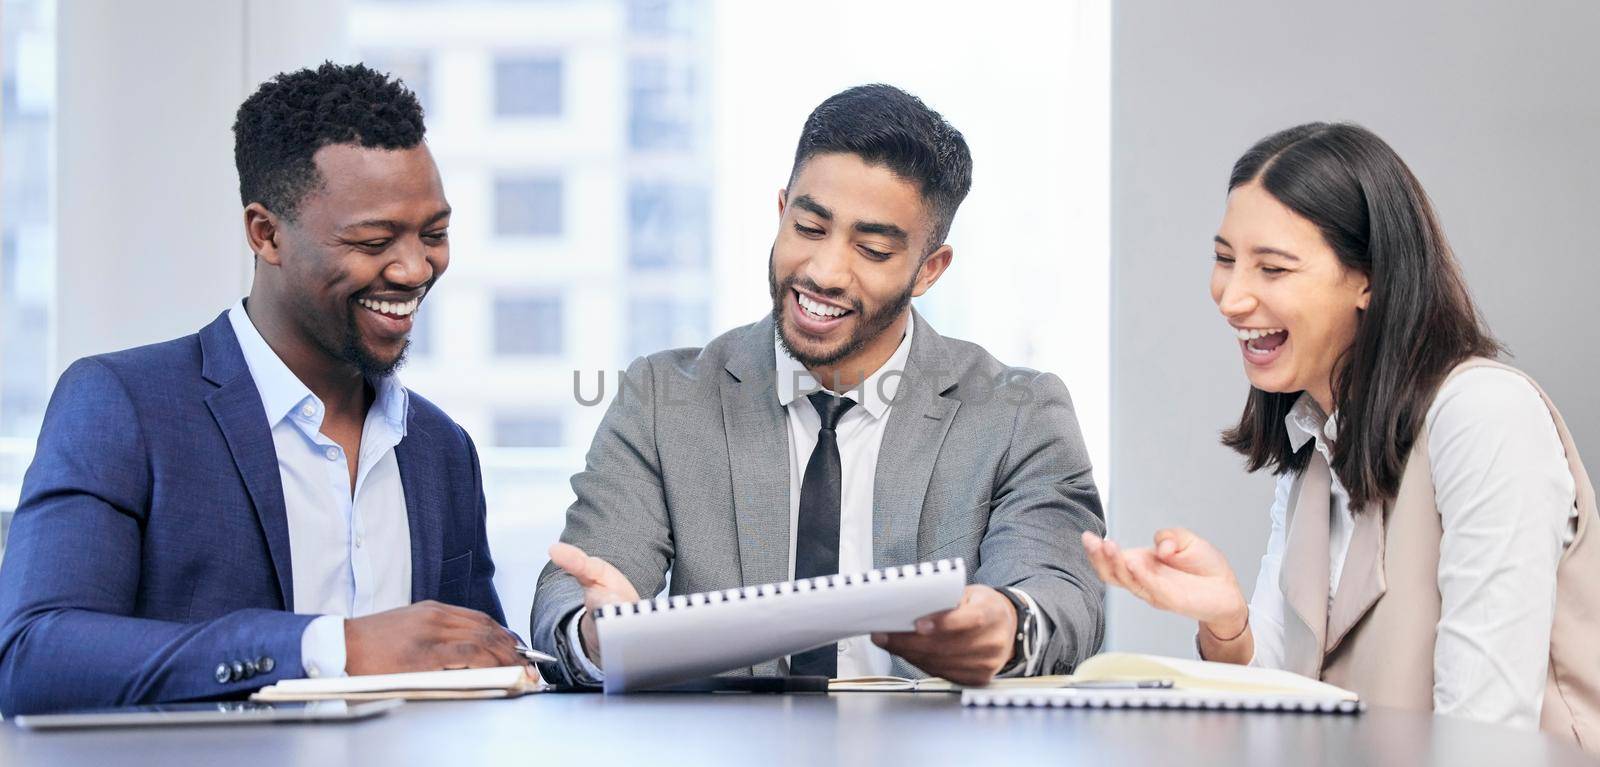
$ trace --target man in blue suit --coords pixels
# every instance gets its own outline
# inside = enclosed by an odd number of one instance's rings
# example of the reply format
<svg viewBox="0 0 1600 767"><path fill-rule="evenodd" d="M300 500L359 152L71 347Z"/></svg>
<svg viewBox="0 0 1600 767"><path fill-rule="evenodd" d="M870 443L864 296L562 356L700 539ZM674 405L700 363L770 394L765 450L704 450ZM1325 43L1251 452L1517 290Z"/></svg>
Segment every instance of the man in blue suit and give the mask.
<svg viewBox="0 0 1600 767"><path fill-rule="evenodd" d="M420 105L403 85L365 67L327 65L277 76L243 103L234 126L245 235L257 261L250 294L194 336L79 360L64 373L52 396L0 570L0 713L18 713L238 696L285 678L520 664L493 585L479 463L470 437L434 405L405 389L396 378L416 310L448 264L449 206L426 143Z"/></svg>

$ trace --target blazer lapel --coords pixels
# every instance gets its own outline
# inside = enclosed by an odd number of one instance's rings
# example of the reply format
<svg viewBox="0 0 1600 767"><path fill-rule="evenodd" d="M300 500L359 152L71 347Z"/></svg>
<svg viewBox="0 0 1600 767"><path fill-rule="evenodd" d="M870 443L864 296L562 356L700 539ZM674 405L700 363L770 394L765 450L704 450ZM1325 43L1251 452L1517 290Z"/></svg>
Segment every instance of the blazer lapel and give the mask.
<svg viewBox="0 0 1600 767"><path fill-rule="evenodd" d="M1350 543L1329 616L1324 655L1331 654L1355 625L1367 614L1386 591L1384 568L1386 549L1385 526L1383 520L1385 509L1380 505L1375 504L1356 514Z"/></svg>
<svg viewBox="0 0 1600 767"><path fill-rule="evenodd" d="M742 585L750 585L789 580L790 522L790 475L785 411L778 401L775 385L774 331L771 318L755 324L725 365L728 375L720 381L720 395L734 495L734 507Z"/></svg>
<svg viewBox="0 0 1600 767"><path fill-rule="evenodd" d="M896 395L883 436L874 478L873 567L914 562L919 559L918 533L922 507L940 449L961 402L944 396L957 384L943 339L913 310L912 321L916 323L907 368Z"/></svg>
<svg viewBox="0 0 1600 767"><path fill-rule="evenodd" d="M275 570L284 610L295 610L289 533L281 480L275 448L259 391L249 371L226 311L201 331L202 377L220 387L206 398L207 406L219 426L257 513Z"/></svg>
<svg viewBox="0 0 1600 767"><path fill-rule="evenodd" d="M448 508L447 490L438 476L440 469L432 459L432 454L423 443L423 436L410 421L412 414L408 411L408 433L395 447L397 467L400 474L407 511L412 564L412 602L437 598L442 556L442 521L437 509Z"/></svg>
<svg viewBox="0 0 1600 767"><path fill-rule="evenodd" d="M1331 488L1331 476L1328 465L1319 452L1313 449L1310 460L1297 481L1290 498L1290 516L1287 522L1287 542L1279 584L1291 611L1301 626L1287 626L1285 660L1290 670L1314 679L1319 678L1326 644L1329 571L1329 512Z"/></svg>

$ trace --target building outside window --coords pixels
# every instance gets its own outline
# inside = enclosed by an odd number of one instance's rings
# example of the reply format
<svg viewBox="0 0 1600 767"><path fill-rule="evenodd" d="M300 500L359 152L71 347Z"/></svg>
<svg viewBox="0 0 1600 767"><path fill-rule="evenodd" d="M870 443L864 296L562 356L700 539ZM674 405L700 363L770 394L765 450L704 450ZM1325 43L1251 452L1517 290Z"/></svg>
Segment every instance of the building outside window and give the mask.
<svg viewBox="0 0 1600 767"><path fill-rule="evenodd" d="M1097 474L1105 477L1109 399L1109 9L1103 0L964 8L961 14L928 13L922 0L816 0L807 12L852 22L797 28L787 6L731 0L349 0L343 4L349 55L406 80L427 109L428 140L453 208L450 268L419 311L412 353L401 379L460 423L479 445L500 591L509 615L525 615L546 544L557 538L586 449L606 407L577 402L575 378L589 397L603 372L614 396L617 372L640 353L697 344L768 313L767 258L777 220L776 192L786 182L801 122L821 99L851 85L882 81L904 86L950 118L973 143L976 165L973 191L950 234L957 261L935 289L914 304L942 333L982 344L1006 362L1057 372L1071 387ZM34 447L57 361L56 0L0 0L0 140L0 540ZM964 40L963 57L929 56L928 40ZM815 50L842 52L785 68L771 63Z"/></svg>
<svg viewBox="0 0 1600 767"><path fill-rule="evenodd" d="M709 267L709 194L703 186L696 184L652 183L640 182L629 189L628 210L629 265L637 271L670 268L703 269Z"/></svg>
<svg viewBox="0 0 1600 767"><path fill-rule="evenodd" d="M507 56L494 60L495 115L502 118L537 117L556 117L562 114L563 94L563 66L561 58L554 56Z"/></svg>
<svg viewBox="0 0 1600 767"><path fill-rule="evenodd" d="M506 176L496 179L494 186L495 208L495 234L504 237L554 237L563 233L564 187L562 178L554 176Z"/></svg>
<svg viewBox="0 0 1600 767"><path fill-rule="evenodd" d="M496 447L509 448L559 448L565 444L564 421L559 415L514 413L496 416L494 423L494 443Z"/></svg>
<svg viewBox="0 0 1600 767"><path fill-rule="evenodd" d="M558 537L573 475L605 408L575 403L574 371L583 371L589 398L602 371L610 388L635 351L657 342L702 343L711 331L709 203L711 102L708 95L714 10L711 0L551 0L481 3L420 0L402 3L354 0L348 20L353 52L402 76L427 79L428 139L453 208L450 269L418 313L418 327L427 331L401 375L406 384L444 409L472 435L479 448L490 510L489 526L506 614L525 615L546 543ZM628 307L646 281L652 290L673 292L682 306L642 310L656 319L647 330L637 329Z"/></svg>
<svg viewBox="0 0 1600 767"><path fill-rule="evenodd" d="M373 52L362 59L363 63L376 70L400 79L416 95L428 121L435 121L439 116L435 111L435 101L433 85L433 66L432 59L425 50L397 48Z"/></svg>
<svg viewBox="0 0 1600 767"><path fill-rule="evenodd" d="M0 555L4 550L9 525L53 382L56 239L54 202L56 86L55 3L51 0L4 0L0 5Z"/></svg>
<svg viewBox="0 0 1600 767"><path fill-rule="evenodd" d="M710 311L703 300L684 300L668 296L637 296L629 300L628 310L629 356L634 357L647 355L660 350L703 345L711 337L707 321Z"/></svg>
<svg viewBox="0 0 1600 767"><path fill-rule="evenodd" d="M524 297L498 297L494 303L494 352L500 356L528 355L559 356L563 349L563 300L558 296L544 296Z"/></svg>
<svg viewBox="0 0 1600 767"><path fill-rule="evenodd" d="M916 307L944 334L981 343L1006 362L1059 372L1071 387L1100 477L1106 471L1108 266L1109 20L1100 0L929 15L918 0L818 0L817 14L850 15L853 23L805 30L806 49L862 52L774 70L769 62L801 39L786 8L732 0L539 0L484 3L353 0L349 28L356 53L428 82L429 138L453 206L452 266L418 316L429 333L402 374L407 384L445 409L475 437L482 458L498 584L509 615L525 615L546 545L558 537L576 473L605 408L575 403L575 371L589 399L604 372L608 398L616 392L616 374L638 355L697 344L767 313L767 256L776 223L776 191L786 180L801 122L821 98L853 84L884 81L904 86L949 117L973 142L976 164L975 187L952 232L956 265ZM1004 68L1003 88L959 58L925 56L928 39L1005 40L973 52ZM1018 133L1054 136L1049 154L1030 151ZM1074 236L1041 246L1035 235L1041 222Z"/></svg>
<svg viewBox="0 0 1600 767"><path fill-rule="evenodd" d="M690 150L698 138L697 129L702 118L699 112L697 69L693 63L649 54L629 61L629 130L630 146L637 150Z"/></svg>

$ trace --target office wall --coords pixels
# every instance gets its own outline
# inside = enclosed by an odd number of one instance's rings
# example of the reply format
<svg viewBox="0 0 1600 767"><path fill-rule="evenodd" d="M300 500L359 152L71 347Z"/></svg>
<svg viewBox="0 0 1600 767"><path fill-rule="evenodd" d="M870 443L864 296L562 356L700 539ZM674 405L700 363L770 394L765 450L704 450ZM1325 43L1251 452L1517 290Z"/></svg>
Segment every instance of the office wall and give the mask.
<svg viewBox="0 0 1600 767"><path fill-rule="evenodd" d="M1238 415L1247 386L1234 342L1209 299L1210 239L1221 217L1230 164L1254 141L1280 128L1311 120L1355 120L1378 132L1407 160L1433 198L1484 315L1520 365L1540 380L1558 403L1592 466L1600 462L1600 257L1600 48L1600 4L1580 0L1432 2L1232 0L1224 4L1123 0L1113 11L1112 330L1112 533L1127 542L1145 541L1163 525L1189 525L1222 546L1249 593L1265 543L1272 479L1243 474L1238 458L1217 444L1217 432ZM1192 654L1193 626L1117 594L1111 599L1110 647L1173 654Z"/></svg>
<svg viewBox="0 0 1600 767"><path fill-rule="evenodd" d="M251 260L243 239L236 173L233 168L231 124L240 102L272 73L340 57L345 40L343 0L168 0L158 3L131 3L118 0L77 0L60 4L58 22L58 225L56 371L82 356L193 333L248 288Z"/></svg>

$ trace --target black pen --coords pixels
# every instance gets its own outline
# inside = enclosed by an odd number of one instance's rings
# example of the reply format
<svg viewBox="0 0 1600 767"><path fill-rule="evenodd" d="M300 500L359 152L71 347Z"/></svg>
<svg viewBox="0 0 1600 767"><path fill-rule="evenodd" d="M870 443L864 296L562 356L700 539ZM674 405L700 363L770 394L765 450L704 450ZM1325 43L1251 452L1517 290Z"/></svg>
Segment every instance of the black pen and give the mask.
<svg viewBox="0 0 1600 767"><path fill-rule="evenodd" d="M1071 689L1171 689L1175 685L1172 679L1148 679L1146 680L1090 680L1071 683L1065 686Z"/></svg>

